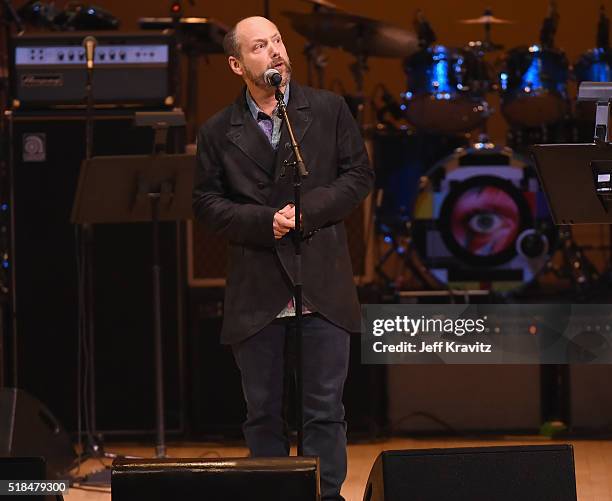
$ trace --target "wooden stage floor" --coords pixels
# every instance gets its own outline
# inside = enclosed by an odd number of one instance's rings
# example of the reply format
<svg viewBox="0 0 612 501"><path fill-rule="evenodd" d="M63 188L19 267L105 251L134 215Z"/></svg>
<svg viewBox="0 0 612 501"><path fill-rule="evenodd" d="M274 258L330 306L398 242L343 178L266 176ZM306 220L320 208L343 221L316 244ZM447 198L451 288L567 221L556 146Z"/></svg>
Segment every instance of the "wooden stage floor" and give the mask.
<svg viewBox="0 0 612 501"><path fill-rule="evenodd" d="M571 443L574 447L578 501L612 501L612 441L602 440L585 440L553 441L532 436L524 437L509 436L499 438L472 440L448 438L433 438L413 439L395 438L372 442L349 445L348 454L349 458L348 475L342 492L347 501L362 501L363 490L373 463L378 454L384 450L490 446L513 445L538 445L560 443ZM241 457L247 455L247 449L239 446L229 446L218 443L182 443L168 445L168 456L173 457ZM65 497L65 501L111 501L110 489L102 489L106 492L86 491L73 487ZM119 454L151 457L154 453L152 446L117 444L106 444L107 451ZM81 466L81 473L85 473L101 467L100 460L90 460Z"/></svg>

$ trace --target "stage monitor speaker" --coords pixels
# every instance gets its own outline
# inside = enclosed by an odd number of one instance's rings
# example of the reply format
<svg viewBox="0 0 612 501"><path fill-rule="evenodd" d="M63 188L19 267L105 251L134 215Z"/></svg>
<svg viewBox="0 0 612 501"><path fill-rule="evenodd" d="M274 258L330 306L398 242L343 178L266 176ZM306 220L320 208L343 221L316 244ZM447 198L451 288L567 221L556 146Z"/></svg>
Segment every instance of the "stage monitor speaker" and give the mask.
<svg viewBox="0 0 612 501"><path fill-rule="evenodd" d="M315 501L320 499L318 458L287 457L280 458L150 459L131 460L125 459L118 459L113 462L111 488L113 501L132 501L136 499L151 501L184 500L221 501L285 501L289 499L293 501Z"/></svg>
<svg viewBox="0 0 612 501"><path fill-rule="evenodd" d="M29 457L44 457L48 466L46 476L36 476L28 480L45 479L65 479L67 470L77 458L69 437L61 425L46 407L39 401L22 390L11 388L2 388L0 392L0 456L20 458Z"/></svg>
<svg viewBox="0 0 612 501"><path fill-rule="evenodd" d="M506 501L527 500L550 501L577 501L573 452L572 445L487 447L444 449L386 451L380 454L374 464L367 483L363 501L403 501L407 500L432 501L451 499L455 501Z"/></svg>

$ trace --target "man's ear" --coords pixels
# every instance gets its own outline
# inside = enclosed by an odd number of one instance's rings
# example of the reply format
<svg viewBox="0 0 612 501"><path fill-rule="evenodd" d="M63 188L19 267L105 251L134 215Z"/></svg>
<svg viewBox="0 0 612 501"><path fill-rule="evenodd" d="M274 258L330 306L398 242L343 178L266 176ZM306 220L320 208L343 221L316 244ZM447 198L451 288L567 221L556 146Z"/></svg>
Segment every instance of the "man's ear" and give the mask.
<svg viewBox="0 0 612 501"><path fill-rule="evenodd" d="M236 75L243 76L244 71L243 70L241 62L235 57L233 56L229 56L228 61L229 65L231 69Z"/></svg>

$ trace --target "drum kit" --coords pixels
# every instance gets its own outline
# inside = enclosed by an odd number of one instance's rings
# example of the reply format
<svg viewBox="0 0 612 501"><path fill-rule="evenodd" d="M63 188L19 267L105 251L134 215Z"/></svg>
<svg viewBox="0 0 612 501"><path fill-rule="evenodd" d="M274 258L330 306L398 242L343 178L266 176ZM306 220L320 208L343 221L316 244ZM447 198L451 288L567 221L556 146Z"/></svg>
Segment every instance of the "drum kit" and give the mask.
<svg viewBox="0 0 612 501"><path fill-rule="evenodd" d="M608 19L602 7L599 16L596 47L583 55L571 69L565 53L553 45L559 17L554 0L542 25L539 42L506 50L492 40L492 29L513 23L486 10L480 17L458 21L463 24L482 26L484 38L455 48L437 43L434 31L421 10L415 13L414 32L340 10L328 1L306 0L313 5L313 13L283 12L295 30L309 40L307 55L317 54L320 58L308 61L318 72L320 84L327 60L320 57L322 47L340 48L356 57L352 69L357 95L347 96L348 104L357 103L353 110L371 148L372 160L377 173L377 191L375 199L375 229L388 245L377 266L378 274L395 289L403 286L385 271L385 262L397 255L418 282L417 288L456 290L484 290L503 295L520 291L546 271L556 271L557 275L572 276L575 289L586 292L585 285L597 282L598 274L574 239L569 228L560 229L553 224L535 172L525 152L535 142L591 142L594 110L571 105L569 81L612 81L612 57L608 41ZM379 83L372 102L377 124L364 124L363 78L369 57L401 58L406 79L405 89L397 100ZM493 111L489 103L491 93L499 93L501 113L508 124L508 146L494 145L487 137L487 121ZM563 263L560 270L551 264L554 252L560 249ZM498 56L496 63L490 63L488 55Z"/></svg>
<svg viewBox="0 0 612 501"><path fill-rule="evenodd" d="M560 16L553 0L542 24L539 42L506 50L492 39L492 31L513 23L497 17L488 9L479 17L458 21L463 24L481 27L484 37L458 48L437 43L435 31L421 10L416 11L413 31L345 11L328 0L303 0L312 6L312 12L282 11L296 32L308 39L304 51L308 66L307 84L325 88L326 48L339 48L355 57L350 67L356 91L344 96L363 130L377 174L374 227L388 247L378 260L377 271L387 284L400 283L385 271L387 260L396 255L423 287L433 289L471 289L498 292L519 290L545 271L552 269L551 258L559 248L566 264L559 273L571 276L575 284L594 284L597 273L574 240L570 228L558 231L552 222L533 167L525 156L528 146L537 142L591 142L594 109L584 104L572 106L569 81L612 81L612 53L609 47L609 20L601 7L595 45L571 67L565 54L553 44ZM188 108L194 116L197 102L196 58L222 52L221 41L228 28L209 18L140 18L141 29L177 28L180 50L190 58ZM26 25L56 30L117 29L118 19L99 7L79 2L68 2L64 9L56 10L53 2L29 0L17 10ZM400 59L407 83L397 99L380 82L368 101L364 92L364 78L370 57ZM501 100L500 110L508 125L507 146L494 145L487 137L487 122L493 111L490 98L496 92ZM366 104L370 104L376 118L375 124L365 124Z"/></svg>

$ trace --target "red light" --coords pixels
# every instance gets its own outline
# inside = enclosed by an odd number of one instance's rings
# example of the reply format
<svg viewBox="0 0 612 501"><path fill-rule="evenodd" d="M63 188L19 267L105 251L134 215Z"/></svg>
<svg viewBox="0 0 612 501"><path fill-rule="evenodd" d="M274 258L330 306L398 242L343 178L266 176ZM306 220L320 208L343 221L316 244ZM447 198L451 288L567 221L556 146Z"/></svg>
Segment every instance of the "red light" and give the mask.
<svg viewBox="0 0 612 501"><path fill-rule="evenodd" d="M174 3L173 3L171 7L171 11L174 13L179 13L181 9L180 3L176 2Z"/></svg>
<svg viewBox="0 0 612 501"><path fill-rule="evenodd" d="M537 327L534 325L530 325L528 331L531 335L536 335L537 333Z"/></svg>

